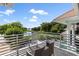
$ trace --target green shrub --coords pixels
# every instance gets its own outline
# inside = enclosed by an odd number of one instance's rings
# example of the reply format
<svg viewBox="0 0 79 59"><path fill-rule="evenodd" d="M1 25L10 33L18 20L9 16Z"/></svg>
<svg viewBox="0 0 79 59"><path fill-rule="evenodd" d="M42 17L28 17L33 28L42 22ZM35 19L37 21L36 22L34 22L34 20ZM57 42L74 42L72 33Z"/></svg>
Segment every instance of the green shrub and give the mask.
<svg viewBox="0 0 79 59"><path fill-rule="evenodd" d="M38 36L38 40L45 40L45 36L43 34L39 34Z"/></svg>
<svg viewBox="0 0 79 59"><path fill-rule="evenodd" d="M8 28L5 32L6 35L18 34L23 34L24 32L21 28L17 27L11 27L13 28Z"/></svg>
<svg viewBox="0 0 79 59"><path fill-rule="evenodd" d="M29 39L30 41L31 36L24 36L24 40L28 41Z"/></svg>

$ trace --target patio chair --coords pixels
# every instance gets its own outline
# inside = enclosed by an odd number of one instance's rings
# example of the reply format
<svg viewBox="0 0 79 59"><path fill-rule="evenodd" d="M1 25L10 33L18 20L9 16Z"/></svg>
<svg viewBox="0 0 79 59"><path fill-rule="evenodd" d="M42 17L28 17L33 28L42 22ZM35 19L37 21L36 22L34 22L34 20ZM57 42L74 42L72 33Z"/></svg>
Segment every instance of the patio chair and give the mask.
<svg viewBox="0 0 79 59"><path fill-rule="evenodd" d="M35 51L35 56L49 56L54 55L54 43L49 43L48 46L46 46L42 48Z"/></svg>
<svg viewBox="0 0 79 59"><path fill-rule="evenodd" d="M41 48L41 45L39 49L39 45L37 48L37 46L33 46L29 48L30 50L25 51L27 52L27 56L49 56L54 55L54 42L50 42L52 43L48 42L47 45L46 45Z"/></svg>
<svg viewBox="0 0 79 59"><path fill-rule="evenodd" d="M46 45L48 48L44 50L46 54L47 52L48 54L47 55L49 56L54 55L54 42L52 42L48 41L47 43L46 41Z"/></svg>
<svg viewBox="0 0 79 59"><path fill-rule="evenodd" d="M39 48L32 50L34 49L27 50L29 49L26 50L27 56L42 56L42 51L43 51L45 47L41 48Z"/></svg>

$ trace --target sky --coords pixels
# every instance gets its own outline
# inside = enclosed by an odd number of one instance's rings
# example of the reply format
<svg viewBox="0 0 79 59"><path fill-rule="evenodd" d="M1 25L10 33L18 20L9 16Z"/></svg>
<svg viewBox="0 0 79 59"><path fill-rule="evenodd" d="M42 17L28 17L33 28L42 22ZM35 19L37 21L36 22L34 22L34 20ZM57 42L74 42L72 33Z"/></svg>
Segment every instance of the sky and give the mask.
<svg viewBox="0 0 79 59"><path fill-rule="evenodd" d="M14 5L10 8L4 7L5 6L0 6L0 25L7 24L5 23L17 22L21 22L22 23L24 27L31 28L35 27L40 26L41 23L46 22L50 22L54 20L54 19L60 15L61 15L69 10L71 10L73 6L72 5L71 3L15 3L17 4L12 4Z"/></svg>

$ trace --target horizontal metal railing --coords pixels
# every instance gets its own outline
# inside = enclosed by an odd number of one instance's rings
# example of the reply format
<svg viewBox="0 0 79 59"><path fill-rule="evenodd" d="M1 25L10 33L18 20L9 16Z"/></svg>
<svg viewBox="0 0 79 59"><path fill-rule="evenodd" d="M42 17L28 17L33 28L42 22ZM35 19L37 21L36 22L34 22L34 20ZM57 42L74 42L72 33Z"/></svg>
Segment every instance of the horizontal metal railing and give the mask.
<svg viewBox="0 0 79 59"><path fill-rule="evenodd" d="M52 39L55 39L56 40L55 42L56 44L55 45L58 46L59 48L63 48L63 49L69 50L76 53L79 53L79 37L76 37L77 35L73 35L73 34L61 34L61 33L45 33L54 36L56 35L59 36L59 38L55 37L54 38L52 37ZM56 39L57 39L57 40ZM71 40L72 39L72 40Z"/></svg>
<svg viewBox="0 0 79 59"><path fill-rule="evenodd" d="M5 54L7 52L8 53L12 51L13 50L18 49L24 47L24 44L23 43L28 40L24 40L23 41L24 37L21 33L20 35L4 35L0 36L0 55L1 55ZM4 53L2 52L6 52ZM23 46L22 47L22 45L23 45ZM5 46L5 47L4 48L4 46ZM7 48L8 48L8 49L7 50Z"/></svg>
<svg viewBox="0 0 79 59"><path fill-rule="evenodd" d="M28 36L27 35L19 34L18 35L2 35L0 36L0 40L1 42L0 42L0 55L6 54L5 53L8 53L14 50L17 50L17 55L19 55L18 49L19 50L20 48L26 47L26 46L29 46L34 44L38 44L38 42L36 42L36 40L39 40L39 37L40 35L43 35L43 36L41 36L41 38L40 38L40 42L41 40L44 41L42 40L42 37L44 40L48 40L49 39L49 40L54 40L55 44L54 45L64 49L66 49L77 53L79 51L78 45L79 45L78 41L79 42L79 38L76 38L76 35L75 36L71 34L51 33L51 32L34 32L34 33L32 33L33 34ZM70 42L71 39L74 39L74 40L72 40L72 42ZM72 36L71 38L70 36ZM4 51L5 53L3 53ZM8 52L5 52L8 51ZM71 43L73 43L71 44ZM48 37L49 36L49 37ZM2 41L1 40L2 40Z"/></svg>

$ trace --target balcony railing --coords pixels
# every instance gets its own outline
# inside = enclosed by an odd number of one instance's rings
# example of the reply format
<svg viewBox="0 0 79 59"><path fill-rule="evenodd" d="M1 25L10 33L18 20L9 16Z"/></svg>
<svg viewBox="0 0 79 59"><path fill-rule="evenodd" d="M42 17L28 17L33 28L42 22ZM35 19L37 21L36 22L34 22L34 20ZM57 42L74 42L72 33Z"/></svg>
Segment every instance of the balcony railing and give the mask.
<svg viewBox="0 0 79 59"><path fill-rule="evenodd" d="M79 52L79 38L75 38L77 37L69 34L52 33L47 32L49 33L38 32L35 32L33 33L31 34L33 35L26 35L22 34L14 35L1 35L0 38L0 55L3 55L11 52L16 50L16 54L17 56L21 55L19 53L21 52L20 48L21 49L25 47L35 46L36 44L36 46L41 45L41 46L46 45L41 43L46 43L47 40L53 41L54 42L54 46L57 47L67 50L71 51L78 54ZM23 51L26 52L26 50Z"/></svg>

